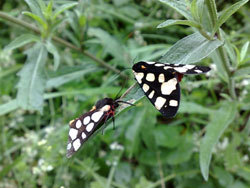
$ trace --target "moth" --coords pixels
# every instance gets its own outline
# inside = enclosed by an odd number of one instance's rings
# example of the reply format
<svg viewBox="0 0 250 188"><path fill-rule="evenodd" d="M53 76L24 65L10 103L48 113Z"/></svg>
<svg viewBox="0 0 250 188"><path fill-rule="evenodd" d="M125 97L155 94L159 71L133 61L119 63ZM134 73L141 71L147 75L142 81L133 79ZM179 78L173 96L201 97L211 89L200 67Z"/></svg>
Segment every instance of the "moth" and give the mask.
<svg viewBox="0 0 250 188"><path fill-rule="evenodd" d="M70 121L69 126L70 127L69 132L66 157L69 158L83 145L83 143L87 141L91 136L96 131L103 125L112 117L113 125L115 120L114 118L116 109L119 107L119 103L125 103L130 105L134 105L131 103L117 99L107 98L105 98L98 101L97 102L92 108L89 112L85 113L78 118L75 119Z"/></svg>
<svg viewBox="0 0 250 188"><path fill-rule="evenodd" d="M136 80L137 81L147 97L157 110L161 112L162 115L168 118L174 117L178 111L180 100L180 87L179 83L185 74L203 74L211 70L210 68L205 66L189 65L179 64L172 64L157 62L147 62L141 61L133 65L132 69Z"/></svg>

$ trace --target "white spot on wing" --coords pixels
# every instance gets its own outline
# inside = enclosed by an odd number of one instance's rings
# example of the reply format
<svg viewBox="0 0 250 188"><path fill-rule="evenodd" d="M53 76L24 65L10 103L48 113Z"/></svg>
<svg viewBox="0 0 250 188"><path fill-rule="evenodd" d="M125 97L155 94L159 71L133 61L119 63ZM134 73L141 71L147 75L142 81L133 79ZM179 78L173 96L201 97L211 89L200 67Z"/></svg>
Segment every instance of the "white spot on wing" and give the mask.
<svg viewBox="0 0 250 188"><path fill-rule="evenodd" d="M143 89L145 93L149 90L149 86L147 84L143 84L142 90Z"/></svg>
<svg viewBox="0 0 250 188"><path fill-rule="evenodd" d="M165 66L165 64L158 63L154 65L158 67Z"/></svg>
<svg viewBox="0 0 250 188"><path fill-rule="evenodd" d="M89 132L93 129L94 125L93 121L92 123L88 124L86 128L87 132Z"/></svg>
<svg viewBox="0 0 250 188"><path fill-rule="evenodd" d="M165 77L164 74L161 73L158 78L159 83L163 83L165 81Z"/></svg>
<svg viewBox="0 0 250 188"><path fill-rule="evenodd" d="M169 69L173 69L173 67L168 66L164 66L165 71L166 70Z"/></svg>
<svg viewBox="0 0 250 188"><path fill-rule="evenodd" d="M187 68L183 67L176 67L174 68L177 72L182 73L183 73L187 72Z"/></svg>
<svg viewBox="0 0 250 188"><path fill-rule="evenodd" d="M198 73L202 73L202 71L200 70L193 70Z"/></svg>
<svg viewBox="0 0 250 188"><path fill-rule="evenodd" d="M83 131L82 133L82 139L85 139L87 137L85 133Z"/></svg>
<svg viewBox="0 0 250 188"><path fill-rule="evenodd" d="M188 69L192 69L196 66L194 65L185 65L184 67Z"/></svg>
<svg viewBox="0 0 250 188"><path fill-rule="evenodd" d="M97 111L99 112L96 112L92 114L91 118L94 122L98 122L102 116L103 114L103 112L101 111Z"/></svg>
<svg viewBox="0 0 250 188"><path fill-rule="evenodd" d="M146 80L150 82L153 82L155 79L155 75L152 73L148 73L146 76Z"/></svg>
<svg viewBox="0 0 250 188"><path fill-rule="evenodd" d="M154 90L152 91L151 92L148 96L151 100L152 99L154 95L155 91Z"/></svg>
<svg viewBox="0 0 250 188"><path fill-rule="evenodd" d="M77 151L80 147L81 145L79 137L78 139L73 142L73 146L75 151Z"/></svg>
<svg viewBox="0 0 250 188"><path fill-rule="evenodd" d="M175 90L176 90L177 79L175 78L170 79L169 81L162 83L161 87L161 91L163 95L169 95Z"/></svg>
<svg viewBox="0 0 250 188"><path fill-rule="evenodd" d="M178 105L178 101L176 100L170 100L169 102L169 106L172 106L177 107Z"/></svg>
<svg viewBox="0 0 250 188"><path fill-rule="evenodd" d="M156 101L155 102L155 106L159 111L165 103L166 101L166 99L162 97L157 97Z"/></svg>
<svg viewBox="0 0 250 188"><path fill-rule="evenodd" d="M71 143L68 143L67 148L67 150L70 150L72 145Z"/></svg>
<svg viewBox="0 0 250 188"><path fill-rule="evenodd" d="M100 111L105 112L109 111L110 109L110 105L104 105L106 106L102 107Z"/></svg>
<svg viewBox="0 0 250 188"><path fill-rule="evenodd" d="M148 64L155 64L155 62L145 62Z"/></svg>
<svg viewBox="0 0 250 188"><path fill-rule="evenodd" d="M85 117L83 121L84 125L87 125L90 121L90 116L86 116L88 117Z"/></svg>
<svg viewBox="0 0 250 188"><path fill-rule="evenodd" d="M144 73L140 72L141 73L134 72L135 77L139 84L143 83L142 82L142 78L144 77Z"/></svg>
<svg viewBox="0 0 250 188"><path fill-rule="evenodd" d="M78 130L71 128L70 127L69 134L70 137L73 141L77 136Z"/></svg>
<svg viewBox="0 0 250 188"><path fill-rule="evenodd" d="M77 120L76 124L76 128L78 128L78 130L81 126L82 125L81 120Z"/></svg>

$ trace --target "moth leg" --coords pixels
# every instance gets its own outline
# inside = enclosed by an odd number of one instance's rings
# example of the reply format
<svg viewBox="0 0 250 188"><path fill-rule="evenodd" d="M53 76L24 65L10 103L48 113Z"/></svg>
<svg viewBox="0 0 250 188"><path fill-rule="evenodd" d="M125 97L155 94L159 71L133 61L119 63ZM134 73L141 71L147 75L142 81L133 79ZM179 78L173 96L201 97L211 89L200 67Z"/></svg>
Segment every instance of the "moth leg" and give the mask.
<svg viewBox="0 0 250 188"><path fill-rule="evenodd" d="M116 118L112 117L113 126L113 130L115 130L115 119Z"/></svg>
<svg viewBox="0 0 250 188"><path fill-rule="evenodd" d="M109 117L109 115L107 115L104 121L104 126L102 128L102 135L104 135L104 130L106 126L106 123Z"/></svg>

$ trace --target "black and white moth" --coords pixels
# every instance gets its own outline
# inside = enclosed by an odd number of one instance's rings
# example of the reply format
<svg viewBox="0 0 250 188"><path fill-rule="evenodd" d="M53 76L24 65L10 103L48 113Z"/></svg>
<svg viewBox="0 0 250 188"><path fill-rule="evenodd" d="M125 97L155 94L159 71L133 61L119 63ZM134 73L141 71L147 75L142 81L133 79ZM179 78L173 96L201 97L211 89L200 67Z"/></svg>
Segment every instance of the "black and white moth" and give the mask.
<svg viewBox="0 0 250 188"><path fill-rule="evenodd" d="M168 118L174 117L177 113L180 101L180 88L179 84L184 74L203 74L211 70L210 68L205 66L189 65L179 64L172 64L157 62L147 62L141 61L133 65L132 69L136 80L137 81L147 97L150 101L156 108L158 110L162 113L162 115Z"/></svg>
<svg viewBox="0 0 250 188"><path fill-rule="evenodd" d="M70 126L69 132L67 148L67 153L66 155L69 159L83 144L83 143L87 141L91 136L96 131L103 125L112 117L113 123L113 125L115 120L114 118L116 109L119 107L119 103L123 103L127 104L132 105L131 103L117 99L108 98L104 98L104 99L99 100L92 108L89 112L85 113L78 118L74 119L69 122L69 128Z"/></svg>
<svg viewBox="0 0 250 188"><path fill-rule="evenodd" d="M70 127L68 140L67 149L67 153L66 155L69 159L76 151L80 150L79 149L85 141L87 141L89 137L105 123L108 119L112 118L114 122L115 109L119 106L118 101L114 100L110 98L105 98L100 100L96 103L96 104L90 111L71 121L70 121L69 125Z"/></svg>

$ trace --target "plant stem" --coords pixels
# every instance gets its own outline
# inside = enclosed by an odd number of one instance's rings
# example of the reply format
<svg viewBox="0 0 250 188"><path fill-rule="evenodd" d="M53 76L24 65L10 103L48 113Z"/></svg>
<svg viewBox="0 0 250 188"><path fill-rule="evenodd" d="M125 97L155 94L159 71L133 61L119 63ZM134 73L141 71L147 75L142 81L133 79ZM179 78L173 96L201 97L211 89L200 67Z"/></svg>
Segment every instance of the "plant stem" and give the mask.
<svg viewBox="0 0 250 188"><path fill-rule="evenodd" d="M213 28L216 23L218 18L217 16L217 12L216 5L214 0L207 0L206 3L208 8L209 14L211 18L213 26Z"/></svg>
<svg viewBox="0 0 250 188"><path fill-rule="evenodd" d="M166 182L178 176L182 176L186 175L195 174L199 173L199 170L189 170L191 171L187 171L176 173L171 174L165 177L164 178L157 181L151 185L146 188L154 188L159 186L160 184L161 186L162 181Z"/></svg>
<svg viewBox="0 0 250 188"><path fill-rule="evenodd" d="M102 60L98 58L89 52L75 46L72 43L68 42L67 41L55 36L53 36L52 39L56 42L67 47L82 53L90 58L101 65L101 66L106 68L116 73L121 75L123 78L127 78L127 76L123 73L122 73L117 69L111 66ZM26 28L38 34L41 34L40 30L36 27L26 22L19 19L13 17L1 11L0 12L0 18L2 18L5 20L9 21Z"/></svg>
<svg viewBox="0 0 250 188"><path fill-rule="evenodd" d="M234 82L230 69L230 64L229 59L227 55L223 46L221 46L215 51L217 51L219 55L223 66L227 74L228 78L228 88L230 95L234 100L237 99L236 93L235 90L235 86ZM210 17L212 21L213 26L213 28L216 23L218 19L217 15L217 11L215 1L213 0L207 0L206 2L209 12ZM218 34L218 38L219 40L223 40L220 30L220 28L217 33Z"/></svg>

